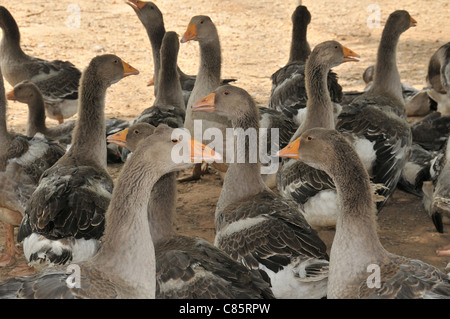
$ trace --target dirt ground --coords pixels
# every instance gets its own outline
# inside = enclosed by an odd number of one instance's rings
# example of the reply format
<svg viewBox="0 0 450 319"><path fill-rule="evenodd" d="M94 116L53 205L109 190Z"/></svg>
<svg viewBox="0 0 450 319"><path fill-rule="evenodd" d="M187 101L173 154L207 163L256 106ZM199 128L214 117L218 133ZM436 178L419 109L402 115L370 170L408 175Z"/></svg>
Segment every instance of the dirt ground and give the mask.
<svg viewBox="0 0 450 319"><path fill-rule="evenodd" d="M69 60L81 69L85 68L91 58L98 54L114 53L141 71L139 75L127 77L111 87L107 92L106 116L130 120L154 102L153 89L146 86L147 81L153 76L153 61L148 37L134 11L121 0L77 0L69 1L3 0L2 4L10 10L19 25L22 37L22 47L26 53L49 60L56 59ZM364 69L375 61L377 47L382 29L389 13L397 9L407 9L419 24L403 34L398 47L398 66L403 81L419 88L424 87L428 59L438 47L450 40L446 36L450 28L448 14L450 7L448 0L427 1L413 0L378 0L375 7L371 7L373 1L311 1L302 1L310 10L312 18L308 33L309 42L312 47L325 40L337 40L361 55L360 63L346 63L334 69L344 90L362 90L364 86L361 76ZM155 2L164 14L166 29L183 34L191 17L200 14L209 15L217 26L222 46L222 76L238 78L236 85L246 89L252 94L259 105L266 105L270 94L270 75L287 62L291 37L291 14L297 5L296 1L275 0L245 1L230 0L220 1L187 0L179 1L159 0ZM384 246L391 252L426 261L442 269L450 262L449 257L437 257L435 251L450 243L449 226L442 235L437 233L419 198L397 190L379 216L379 235ZM180 233L195 236L200 236L212 241L214 237L213 213L221 190L221 180L214 171L199 181L179 185L179 194L175 227ZM192 41L180 46L179 66L185 73L196 74L198 67L198 43ZM10 130L24 133L27 114L26 105L17 102L8 104L8 125ZM334 230L321 230L320 235L330 248ZM367 23L376 13L373 8L380 12L380 26L369 27ZM123 165L115 164L108 167L115 178ZM0 280L6 278L12 267L0 269ZM4 231L0 226L0 250L4 242ZM56 125L56 121L48 120L48 125ZM10 90L12 86L6 85L6 91Z"/></svg>

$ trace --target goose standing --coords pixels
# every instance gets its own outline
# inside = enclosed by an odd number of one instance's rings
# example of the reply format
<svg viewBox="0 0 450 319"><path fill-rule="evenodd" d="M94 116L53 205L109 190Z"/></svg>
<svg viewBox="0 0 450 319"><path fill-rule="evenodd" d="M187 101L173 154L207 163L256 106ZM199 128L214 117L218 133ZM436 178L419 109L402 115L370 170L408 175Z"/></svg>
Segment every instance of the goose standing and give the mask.
<svg viewBox="0 0 450 319"><path fill-rule="evenodd" d="M18 242L23 241L24 252L27 259L30 263L64 264L72 261L76 263L89 258L97 251L100 238L104 231L105 215L110 199L113 188L113 182L107 171L104 107L107 88L124 77L140 73L115 55L106 54L93 58L83 73L80 89L80 103L78 113L78 119L73 132L72 146L53 166L44 172L36 189L29 200L18 234Z"/></svg>
<svg viewBox="0 0 450 319"><path fill-rule="evenodd" d="M3 31L3 37L0 43L0 66L7 81L13 86L24 80L29 80L35 83L41 91L44 97L46 109L46 115L50 118L58 120L59 123L63 123L64 119L73 116L77 111L78 89L81 72L71 62L58 60L48 61L38 58L30 56L23 52L20 45L20 32L17 24L10 12L4 7L0 5L0 27Z"/></svg>
<svg viewBox="0 0 450 319"><path fill-rule="evenodd" d="M172 130L166 126L157 128L153 135L141 142L135 152L136 156L132 156L124 165L117 180L106 215L107 220L101 246L96 254L89 260L78 264L81 276L79 286L68 285L67 281L69 276L62 267L49 267L42 272L32 276L7 279L0 283L0 298L18 299L95 298L101 299L124 298L155 298L156 290L156 273L154 244L149 229L147 210L151 190L155 184L162 176L174 171L185 168L192 164L188 161L173 163L171 150L176 143L189 150L192 144L196 148L199 143L187 139L183 140L173 138ZM200 152L191 150L190 160L196 160L200 157L205 160L211 160L215 158L212 150L200 144Z"/></svg>
<svg viewBox="0 0 450 319"><path fill-rule="evenodd" d="M276 298L323 298L326 294L328 259L325 245L316 232L303 217L303 211L292 201L286 200L269 189L262 179L260 172L260 164L258 156L258 138L259 120L258 109L250 95L243 89L233 86L226 85L220 87L213 93L194 104L193 111L216 112L229 117L236 133L240 130L249 134L248 141L242 140L245 136L236 135L235 140L240 146L234 148L234 160L227 171L215 213L215 226L216 230L215 245L250 269L261 269L270 279L273 293Z"/></svg>
<svg viewBox="0 0 450 319"><path fill-rule="evenodd" d="M279 153L280 156L295 157L309 165L325 171L333 180L337 189L341 208L336 227L336 233L331 247L330 258L327 298L331 299L340 298L397 298L401 299L422 298L450 298L450 280L447 275L435 267L418 260L395 255L385 250L378 238L376 220L376 210L373 200L369 177L365 167L354 148L340 133L333 129L313 128L303 133L300 138Z"/></svg>
<svg viewBox="0 0 450 319"><path fill-rule="evenodd" d="M359 155L362 158L373 184L377 185L377 194L385 199L377 202L377 209L380 211L396 187L401 175L404 166L408 158L412 141L410 126L406 121L406 113L399 73L397 67L396 59L397 45L401 34L417 23L406 10L397 10L389 15L381 37L374 72L374 79L371 88L344 108L339 115L336 125L336 129L348 137L351 141Z"/></svg>
<svg viewBox="0 0 450 319"><path fill-rule="evenodd" d="M272 85L269 103L268 107L280 111L290 118L298 125L302 124L308 97L305 85L305 64L308 57L311 52L310 46L307 40L307 29L311 19L311 15L306 6L299 5L292 14L293 31L292 29L292 38L288 63L283 67L276 71L271 77ZM340 103L343 97L342 88L337 81L337 75L330 70L327 75L327 87L333 103ZM335 112L339 112L340 106L336 104L334 107L336 108Z"/></svg>
<svg viewBox="0 0 450 319"><path fill-rule="evenodd" d="M277 177L277 184L280 194L285 198L297 202L304 210L306 220L314 227L331 227L335 225L338 207L335 187L330 177L324 172L311 167L302 162L287 158L283 161ZM307 60L305 70L305 87L309 96L306 106L306 117L290 140L295 140L307 129L315 127L335 128L334 106L327 89L327 79L330 69L345 62L356 61L359 55L335 41L327 41L317 45Z"/></svg>
<svg viewBox="0 0 450 319"><path fill-rule="evenodd" d="M179 75L177 71L177 60L179 49L179 42L177 33L169 31L164 34L161 47L161 54L158 81L158 89L153 106L147 108L137 117L130 123L133 124L142 122L150 124L156 127L162 123L174 128L180 128L184 126L185 113L185 106L182 92L182 88L179 79ZM122 160L125 161L130 151L126 148L122 148Z"/></svg>
<svg viewBox="0 0 450 319"><path fill-rule="evenodd" d="M5 224L5 244L3 252L0 256L0 267L13 265L19 252L15 246L14 233L14 227L19 226L25 213L26 205L31 195L37 186L40 177L43 172L54 164L64 153L64 149L57 143L48 139L40 133L30 138L16 133L8 132L6 120L6 110L7 104L2 73L0 67L0 220ZM20 274L25 274L32 270L27 267L18 266L13 272Z"/></svg>
<svg viewBox="0 0 450 319"><path fill-rule="evenodd" d="M154 70L154 76L152 82L154 86L154 94L157 95L159 84L158 76L159 78L160 59L161 57L160 50L165 32L165 27L162 13L158 7L153 2L136 0L128 0L126 3L131 6L136 13L139 19L145 28L151 44L153 56ZM179 79L182 89L184 103L187 104L190 94L193 89L195 83L196 77L195 75L186 75L177 65L177 70L179 75ZM225 84L236 81L236 79L225 79L220 83Z"/></svg>
<svg viewBox="0 0 450 319"><path fill-rule="evenodd" d="M171 298L205 299L244 298L273 298L269 284L263 280L258 272L252 272L242 265L233 260L226 254L202 238L198 237L189 237L177 234L173 227L173 219L176 213L176 200L177 190L175 173L170 173L161 177L152 189L148 206L148 215L150 230L154 244L156 259L156 298L166 299ZM141 141L153 133L154 127L146 123L136 123L127 129L109 137L110 141L129 148L133 152Z"/></svg>

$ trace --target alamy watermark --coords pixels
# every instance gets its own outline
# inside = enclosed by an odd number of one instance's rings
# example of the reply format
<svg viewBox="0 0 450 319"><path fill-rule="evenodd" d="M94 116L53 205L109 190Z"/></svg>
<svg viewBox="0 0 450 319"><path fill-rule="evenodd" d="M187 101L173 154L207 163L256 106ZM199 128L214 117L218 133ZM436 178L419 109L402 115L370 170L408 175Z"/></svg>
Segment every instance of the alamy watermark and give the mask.
<svg viewBox="0 0 450 319"><path fill-rule="evenodd" d="M372 273L367 277L366 283L368 288L372 289L375 288L381 288L381 273L379 265L375 264L371 264L367 266L367 272L368 272Z"/></svg>
<svg viewBox="0 0 450 319"><path fill-rule="evenodd" d="M245 130L241 128L226 128L224 137L222 130L218 128L210 128L202 130L202 120L194 120L194 139L202 143L222 155L227 155L222 160L216 162L232 164L233 163L261 163L261 174L275 174L278 170L279 162L279 158L275 156L279 149L279 128L273 128L269 130L265 127L258 130L254 128L249 128ZM191 163L190 151L186 144L176 144L172 149L171 156L174 163ZM172 131L172 138L190 139L191 135L188 130L179 128ZM270 132L270 147L268 141Z"/></svg>
<svg viewBox="0 0 450 319"><path fill-rule="evenodd" d="M366 21L368 27L371 28L380 28L381 26L380 20L381 18L381 13L380 6L377 4L370 4L366 9L367 12L370 13Z"/></svg>
<svg viewBox="0 0 450 319"><path fill-rule="evenodd" d="M70 288L81 288L81 270L79 265L75 264L70 264L66 269L66 274L70 275L66 278L66 285Z"/></svg>
<svg viewBox="0 0 450 319"><path fill-rule="evenodd" d="M66 12L70 13L65 22L66 26L70 28L80 28L81 24L81 8L76 4L69 4L67 7Z"/></svg>

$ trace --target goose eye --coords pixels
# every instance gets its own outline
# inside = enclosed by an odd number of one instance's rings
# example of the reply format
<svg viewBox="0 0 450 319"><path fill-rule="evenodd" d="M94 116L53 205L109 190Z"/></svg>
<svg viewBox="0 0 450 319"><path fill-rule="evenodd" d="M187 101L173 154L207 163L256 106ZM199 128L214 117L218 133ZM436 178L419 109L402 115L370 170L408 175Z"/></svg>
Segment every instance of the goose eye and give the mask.
<svg viewBox="0 0 450 319"><path fill-rule="evenodd" d="M338 46L336 44L335 49L338 49Z"/></svg>
<svg viewBox="0 0 450 319"><path fill-rule="evenodd" d="M201 19L200 24L203 24L204 21L202 20Z"/></svg>
<svg viewBox="0 0 450 319"><path fill-rule="evenodd" d="M229 95L229 92L228 91L224 91L223 94L224 95Z"/></svg>
<svg viewBox="0 0 450 319"><path fill-rule="evenodd" d="M175 138L170 141L174 144L177 144L179 141L180 140Z"/></svg>
<svg viewBox="0 0 450 319"><path fill-rule="evenodd" d="M116 58L114 61L115 64L118 64L118 60Z"/></svg>
<svg viewBox="0 0 450 319"><path fill-rule="evenodd" d="M140 133L139 130L135 129L133 133L137 135Z"/></svg>
<svg viewBox="0 0 450 319"><path fill-rule="evenodd" d="M308 136L305 138L307 141L311 141L312 139L312 137L311 136Z"/></svg>

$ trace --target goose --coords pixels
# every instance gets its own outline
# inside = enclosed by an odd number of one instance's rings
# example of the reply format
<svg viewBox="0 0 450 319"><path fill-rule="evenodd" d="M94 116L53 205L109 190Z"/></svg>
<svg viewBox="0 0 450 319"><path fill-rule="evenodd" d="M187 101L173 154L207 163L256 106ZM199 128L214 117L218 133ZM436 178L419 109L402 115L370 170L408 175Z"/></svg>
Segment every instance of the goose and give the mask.
<svg viewBox="0 0 450 319"><path fill-rule="evenodd" d="M184 100L182 94L182 89L177 71L177 60L179 49L179 42L177 34L172 31L167 31L163 37L161 47L161 55L158 80L158 90L156 94L155 100L153 105L143 110L130 124L133 124L142 122L157 126L162 123L174 128L182 128L184 125L185 113L186 115ZM129 156L130 152L127 148L123 148L121 155L123 162Z"/></svg>
<svg viewBox="0 0 450 319"><path fill-rule="evenodd" d="M382 33L377 55L377 61L375 65L373 84L370 89L343 108L337 119L336 129L349 138L365 164L373 184L377 185L377 195L385 199L378 200L376 204L378 211L382 209L396 187L401 175L404 166L408 158L412 141L412 136L410 127L406 120L406 113L399 73L397 68L396 57L397 45L401 34L417 23L406 10L397 10L389 15Z"/></svg>
<svg viewBox="0 0 450 319"><path fill-rule="evenodd" d="M150 85L154 85L154 94L157 95L159 83L158 79L159 75L160 61L161 55L160 50L165 31L164 21L162 13L155 3L149 1L129 0L126 3L133 8L139 19L145 28L151 44L153 56L154 68L154 76L150 84ZM187 103L191 92L195 84L196 76L194 75L188 75L185 73L177 66L179 76L179 80L181 84L184 101L186 105ZM236 81L236 79L228 78L230 79L223 79L220 83L225 84Z"/></svg>
<svg viewBox="0 0 450 319"><path fill-rule="evenodd" d="M78 269L80 277L77 284L75 274L67 273L70 268L61 266L47 267L41 272L32 276L11 278L0 282L0 299L56 299L60 298L119 299L156 298L156 268L154 242L150 233L147 211L151 191L156 182L164 175L190 166L192 161L200 159L213 160L217 154L205 146L193 140L173 138L173 129L161 124L153 134L141 142L135 152L136 156L132 156L124 165L117 180L106 215L107 221L102 239L102 244L96 254L89 260L73 265L71 269ZM194 150L188 155L188 159L177 163L172 160L172 148L177 144L188 150L193 144Z"/></svg>
<svg viewBox="0 0 450 319"><path fill-rule="evenodd" d="M423 191L424 195L423 200L424 206L430 217L431 217L437 231L443 234L444 230L444 224L450 224L450 144L447 137L447 140L444 146L433 159L429 167L430 180L423 183Z"/></svg>
<svg viewBox="0 0 450 319"><path fill-rule="evenodd" d="M419 120L411 123L412 138L414 143L420 145L425 149L431 151L438 151L442 149L445 144L450 133L450 115L443 115L439 112L433 112Z"/></svg>
<svg viewBox="0 0 450 319"><path fill-rule="evenodd" d="M71 262L75 263L88 259L96 253L99 245L99 240L104 231L105 217L113 188L113 182L107 171L104 109L107 88L124 77L140 73L112 53L94 57L84 71L80 83L80 96L77 122L74 129L71 147L54 165L43 173L38 186L31 196L18 232L18 241L23 243L24 253L30 264L65 264Z"/></svg>
<svg viewBox="0 0 450 319"><path fill-rule="evenodd" d="M235 156L226 173L215 213L215 223L216 233L214 245L250 269L259 269L269 278L274 296L278 298L323 298L326 294L328 258L326 246L317 233L306 221L300 208L292 201L286 200L270 189L262 180L258 155L257 131L259 131L258 110L253 99L247 91L235 86L226 85L218 88L212 93L194 104L193 112L216 112L229 117L232 123L234 131L248 134L248 142L243 134L236 135L234 139L238 146L234 150Z"/></svg>
<svg viewBox="0 0 450 319"><path fill-rule="evenodd" d="M327 299L388 298L406 299L421 298L450 298L450 280L447 275L437 268L422 261L401 256L388 252L381 244L377 233L376 212L369 176L362 161L353 147L342 134L334 129L318 128L313 128L304 132L296 141L279 152L279 156L287 156L301 160L309 165L325 171L333 180L336 186L341 208L338 218L335 234L330 253L329 271L327 295Z"/></svg>
<svg viewBox="0 0 450 319"><path fill-rule="evenodd" d="M286 158L282 163L277 176L277 182L278 190L284 198L297 202L304 210L306 220L313 227L334 227L339 208L334 184L330 177L323 172L293 159ZM307 128L318 127L335 128L335 121L334 106L327 89L327 77L331 68L345 62L357 61L359 55L335 41L326 41L316 46L307 60L305 70L305 87L309 97L307 101L305 119L290 139L295 141Z"/></svg>
<svg viewBox="0 0 450 319"><path fill-rule="evenodd" d="M71 117L77 112L78 88L81 75L81 71L68 61L55 60L49 61L27 55L22 49L20 43L20 32L17 24L10 12L4 6L0 6L0 27L3 31L3 37L0 43L0 64L5 78L12 87L24 80L29 80L35 83L41 91L45 101L45 109L47 117L57 120L60 124L64 122L64 119Z"/></svg>
<svg viewBox="0 0 450 319"><path fill-rule="evenodd" d="M216 114L209 114L206 116L200 113L192 113L192 105L198 100L214 91L218 87L223 85L220 83L221 65L221 59L220 42L216 27L209 16L193 16L181 41L183 43L193 40L198 41L200 46L200 63L197 80L186 108L186 116L184 125L194 137L201 130L202 137L206 130L212 128L221 130L222 137L226 137L226 129L231 127L231 123L226 117ZM268 143L266 149L268 154L264 154L264 166L268 168L264 173L264 181L271 187L276 186L275 182L276 175L271 166L274 161L278 162L280 160L272 158L276 151L270 148L278 146L270 144L272 129L279 129L279 147L286 145L297 127L294 121L280 112L266 107L261 107L259 114L260 126L266 129L268 134L266 137ZM193 175L182 179L179 181L189 181L199 179L202 173L201 166L198 165L194 167ZM215 143L216 150L226 158L225 139L220 142L213 140ZM225 163L215 163L210 164L224 174L229 166ZM195 126L196 121L201 121L201 125ZM205 143L211 142L211 138L210 140L204 138Z"/></svg>
<svg viewBox="0 0 450 319"><path fill-rule="evenodd" d="M427 92L429 96L437 102L437 110L446 115L450 115L450 41L438 48L438 49L432 56L429 62L427 75L426 79L427 83L430 88Z"/></svg>
<svg viewBox="0 0 450 319"><path fill-rule="evenodd" d="M176 178L174 172L161 177L153 187L148 206L148 215L150 231L154 243L156 259L156 299L178 298L197 299L259 298L272 299L273 295L269 285L258 272L254 273L239 263L233 260L225 253L201 237L190 237L177 234L173 227L173 219L176 213L176 197L177 193ZM153 133L154 127L146 123L137 123L110 137L111 141L128 148L133 152L141 141Z"/></svg>
<svg viewBox="0 0 450 319"><path fill-rule="evenodd" d="M58 141L64 147L68 149L70 146L72 138L72 133L76 123L76 120L67 121L54 127L47 127L45 121L45 102L39 89L32 81L25 80L14 86L14 88L7 95L8 100L17 101L27 104L29 113L27 122L26 135L32 138L36 133L40 133L50 138ZM129 121L115 118L109 118L105 120L106 136L113 134L129 126ZM108 163L117 163L122 162L118 148L109 144L107 146L107 159Z"/></svg>
<svg viewBox="0 0 450 319"><path fill-rule="evenodd" d="M24 215L27 202L33 192L37 186L40 177L43 172L54 164L64 153L64 149L56 142L47 138L41 134L37 134L31 138L20 134L7 131L6 114L7 103L2 73L0 67L0 221L4 222L5 230L5 243L3 251L0 255L0 267L11 266L16 262L16 256L21 252L15 247L14 231L14 227L19 226ZM25 265L19 265L11 272L19 274L25 274L35 271Z"/></svg>
<svg viewBox="0 0 450 319"><path fill-rule="evenodd" d="M307 28L311 19L311 15L306 6L299 5L292 14L293 31L292 29L292 39L288 63L271 75L272 85L268 107L280 111L293 120L298 125L302 124L308 97L305 86L305 63L311 51L307 38ZM334 106L336 108L335 112L338 113L340 109L339 103L343 100L342 88L337 81L337 75L330 70L327 76L327 84L329 93L333 102L338 104Z"/></svg>

